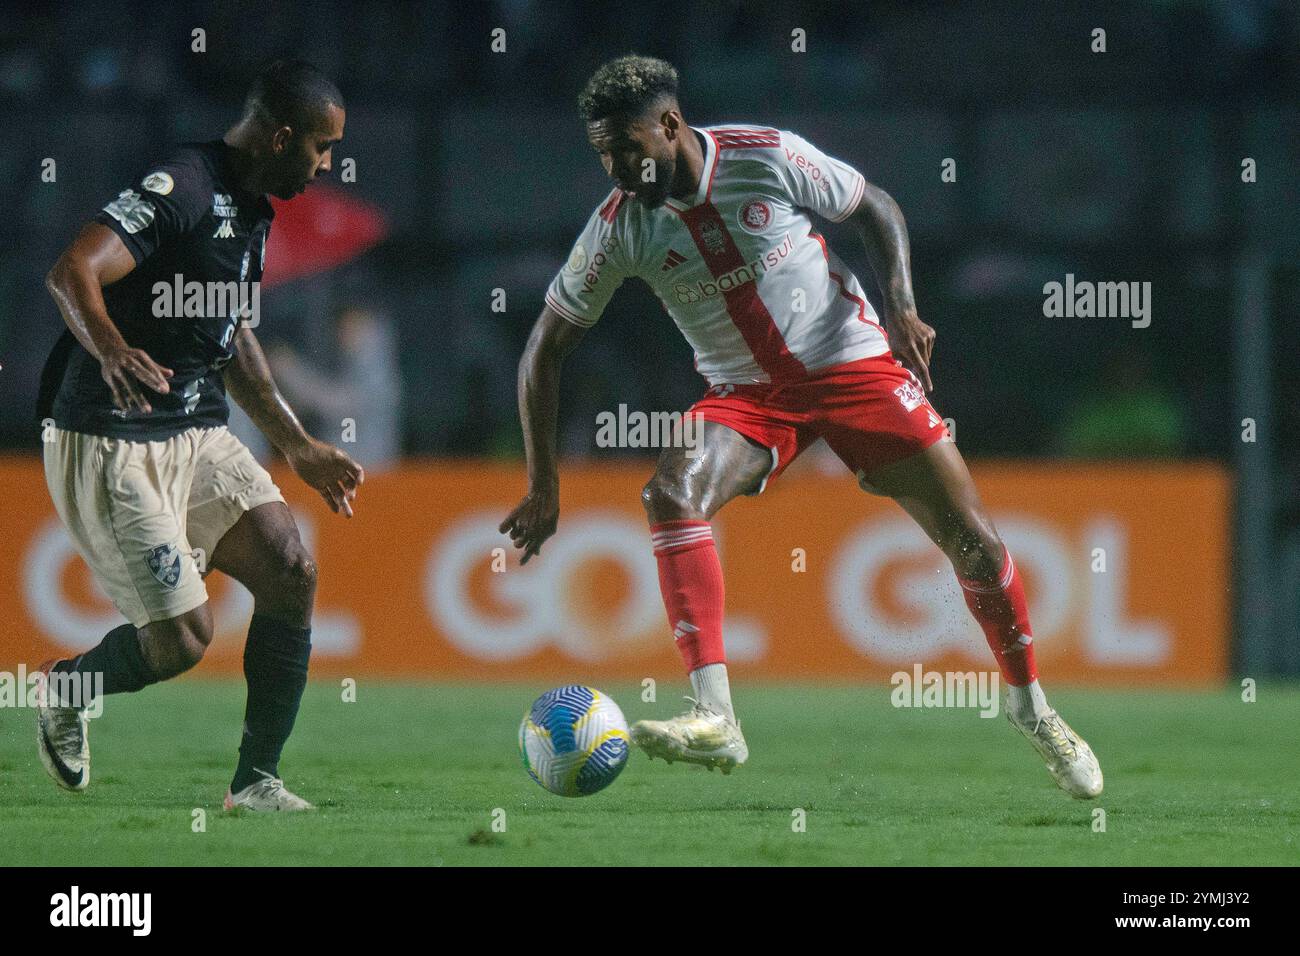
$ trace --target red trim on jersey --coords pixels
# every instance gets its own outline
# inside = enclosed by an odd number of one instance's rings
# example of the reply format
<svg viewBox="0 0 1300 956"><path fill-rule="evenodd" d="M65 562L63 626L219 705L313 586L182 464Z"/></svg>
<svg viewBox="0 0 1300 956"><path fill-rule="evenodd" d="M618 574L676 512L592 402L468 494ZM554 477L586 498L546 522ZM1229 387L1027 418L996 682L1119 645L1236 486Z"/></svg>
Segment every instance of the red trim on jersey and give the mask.
<svg viewBox="0 0 1300 956"><path fill-rule="evenodd" d="M599 212L599 217L608 223L613 223L618 210L622 203L626 198L628 194L619 188L615 188L608 199L601 208Z"/></svg>
<svg viewBox="0 0 1300 956"><path fill-rule="evenodd" d="M888 340L887 334L882 326L866 317L866 303L864 299L849 292L842 277L830 268L828 248L823 237L815 232L810 232L810 237L816 240L820 245L827 263L829 276L839 285L841 295L857 304L859 309L858 319L867 324L871 324L880 330L881 334Z"/></svg>
<svg viewBox="0 0 1300 956"><path fill-rule="evenodd" d="M790 351L772 316L757 291L757 282L751 279L722 294L727 312L758 364L774 383L804 379L807 374L806 368ZM707 200L696 206L679 213L704 261L714 278L720 278L746 265L719 211ZM706 230L715 241L711 248L704 239Z"/></svg>
<svg viewBox="0 0 1300 956"><path fill-rule="evenodd" d="M714 176L720 163L720 153L722 148L718 143L718 141L711 131L705 130L705 133L713 140L715 148L712 167L709 173L709 178L703 202L709 204Z"/></svg>
<svg viewBox="0 0 1300 956"><path fill-rule="evenodd" d="M854 193L843 214L835 222L842 222L848 218L856 211L865 191L866 179L859 173L858 180Z"/></svg>
<svg viewBox="0 0 1300 956"><path fill-rule="evenodd" d="M772 148L781 146L780 134L778 130L767 128L756 130L749 130L729 128L710 131L720 149L761 148Z"/></svg>
<svg viewBox="0 0 1300 956"><path fill-rule="evenodd" d="M588 327L593 324L590 320L583 317L559 303L548 291L544 297L545 302L555 311L564 318L574 323L583 327Z"/></svg>

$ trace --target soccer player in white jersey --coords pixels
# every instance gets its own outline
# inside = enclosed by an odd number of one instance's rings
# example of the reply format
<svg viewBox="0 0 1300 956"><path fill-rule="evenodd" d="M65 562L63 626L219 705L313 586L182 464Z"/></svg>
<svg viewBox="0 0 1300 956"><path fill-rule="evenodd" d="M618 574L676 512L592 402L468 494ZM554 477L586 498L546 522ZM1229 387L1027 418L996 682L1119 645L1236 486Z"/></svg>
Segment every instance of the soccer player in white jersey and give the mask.
<svg viewBox="0 0 1300 956"><path fill-rule="evenodd" d="M688 413L702 418L698 448L666 448L643 494L669 625L685 662L695 694L691 710L671 720L638 722L632 737L649 755L729 770L744 763L749 753L732 705L723 642L723 577L709 521L733 497L761 492L809 444L822 437L867 491L894 498L948 557L1010 690L1004 704L1010 723L1032 743L1059 787L1079 798L1093 798L1102 791L1102 773L1090 748L1049 705L1038 681L1023 583L940 416L926 399L935 331L918 318L912 296L907 230L897 203L853 169L792 132L745 124L693 128L682 118L674 67L654 58L626 55L599 68L578 99L590 142L616 186L591 217L549 290L519 367L519 403L527 456L529 492L501 525L528 561L558 527L556 425L560 366L625 278L638 276L651 286L691 345L710 388ZM863 242L884 300L883 327L856 278L815 230L811 216L851 224Z"/></svg>

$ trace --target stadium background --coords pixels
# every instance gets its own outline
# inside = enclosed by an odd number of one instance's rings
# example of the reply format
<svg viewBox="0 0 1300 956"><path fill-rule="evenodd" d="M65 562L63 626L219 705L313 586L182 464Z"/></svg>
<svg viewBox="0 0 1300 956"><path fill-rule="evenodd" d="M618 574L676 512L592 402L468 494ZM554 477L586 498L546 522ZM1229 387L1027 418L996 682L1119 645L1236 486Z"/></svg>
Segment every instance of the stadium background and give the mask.
<svg viewBox="0 0 1300 956"><path fill-rule="evenodd" d="M692 123L757 122L797 130L892 193L908 216L919 313L938 330L934 395L1026 575L1043 661L1057 682L1218 684L1230 676L1300 674L1300 387L1290 365L1300 352L1297 175L1300 115L1300 14L1291 3L1239 2L919 4L542 3L101 4L30 9L6 3L0 35L0 191L8 233L0 278L0 437L6 452L0 604L9 623L0 668L92 643L118 620L67 547L44 488L32 408L40 366L62 323L40 280L80 224L174 142L219 136L236 114L249 77L267 57L294 52L333 74L348 100L347 135L334 160L355 159L356 182L333 181L295 202L276 220L260 336L314 407L315 434L340 442L342 417L355 420L358 456L371 472L352 524L336 519L282 470L277 473L319 555L323 578L315 634L317 675L372 673L450 678L681 679L659 602L636 493L651 466L644 450L596 447L598 412L682 410L703 390L688 349L646 286L630 282L566 366L561 433L566 465L561 533L530 568L493 571L493 527L524 491L514 368L548 282L608 185L584 138L573 101L588 73L608 57L631 50L668 57L682 71L684 112ZM728 578L731 645L737 668L757 676L876 679L902 668L988 667L987 650L935 552L889 503L867 498L816 451L756 502L738 502L717 521ZM1152 282L1152 321L1044 318L1043 283L1078 279ZM236 673L248 601L214 580L220 637L198 674ZM828 225L827 236L876 296L864 255L852 235ZM372 347L360 361L340 317L360 313ZM791 29L807 31L807 52L791 53ZM1095 27L1106 28L1106 53L1090 51ZM495 28L506 30L506 53L489 51ZM956 182L941 181L941 162L955 159ZM1242 182L1243 158L1255 160L1257 181ZM205 52L191 50L193 29L204 30Z"/></svg>

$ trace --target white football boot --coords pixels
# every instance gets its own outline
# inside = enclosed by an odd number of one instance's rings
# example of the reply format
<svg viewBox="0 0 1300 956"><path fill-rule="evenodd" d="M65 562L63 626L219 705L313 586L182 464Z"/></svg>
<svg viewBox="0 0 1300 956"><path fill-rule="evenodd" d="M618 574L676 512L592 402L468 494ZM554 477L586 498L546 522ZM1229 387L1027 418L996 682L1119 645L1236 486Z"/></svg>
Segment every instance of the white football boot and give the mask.
<svg viewBox="0 0 1300 956"><path fill-rule="evenodd" d="M1055 710L1049 710L1041 716L1023 722L1014 715L1010 707L1005 707L1009 723L1028 739L1044 761L1051 776L1059 787L1077 799L1091 799L1100 795L1103 788L1103 776L1098 761L1087 742L1071 729Z"/></svg>
<svg viewBox="0 0 1300 956"><path fill-rule="evenodd" d="M59 786L71 791L83 791L90 781L90 757L88 745L88 721L85 708L58 706L62 702L51 698L48 675L57 660L50 660L42 664L37 673L36 691L37 739L39 756L47 772Z"/></svg>
<svg viewBox="0 0 1300 956"><path fill-rule="evenodd" d="M669 763L677 760L702 765L711 770L717 766L725 775L745 763L748 757L748 749L739 725L725 715L709 709L688 697L694 706L687 713L665 721L638 721L631 729L632 740L652 758L660 757Z"/></svg>
<svg viewBox="0 0 1300 956"><path fill-rule="evenodd" d="M234 794L228 790L224 800L224 810L229 811L240 809L255 811L303 811L316 809L313 805L286 789L282 780L262 771L258 770L262 779Z"/></svg>

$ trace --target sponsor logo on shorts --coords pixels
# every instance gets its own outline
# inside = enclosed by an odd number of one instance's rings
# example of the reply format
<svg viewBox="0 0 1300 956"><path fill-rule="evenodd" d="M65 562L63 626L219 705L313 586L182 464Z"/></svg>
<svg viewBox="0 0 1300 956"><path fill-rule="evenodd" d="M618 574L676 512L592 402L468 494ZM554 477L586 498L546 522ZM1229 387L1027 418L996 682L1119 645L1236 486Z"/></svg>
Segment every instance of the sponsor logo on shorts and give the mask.
<svg viewBox="0 0 1300 956"><path fill-rule="evenodd" d="M909 381L904 383L893 391L908 412L916 410L925 400L921 387L914 382Z"/></svg>
<svg viewBox="0 0 1300 956"><path fill-rule="evenodd" d="M759 199L753 199L742 205L738 211L738 222L742 229L752 234L759 234L763 232L770 226L773 216L772 207L766 201Z"/></svg>
<svg viewBox="0 0 1300 956"><path fill-rule="evenodd" d="M173 543L155 547L146 553L146 563L153 576L165 587L174 591L180 584L182 568L180 551Z"/></svg>

